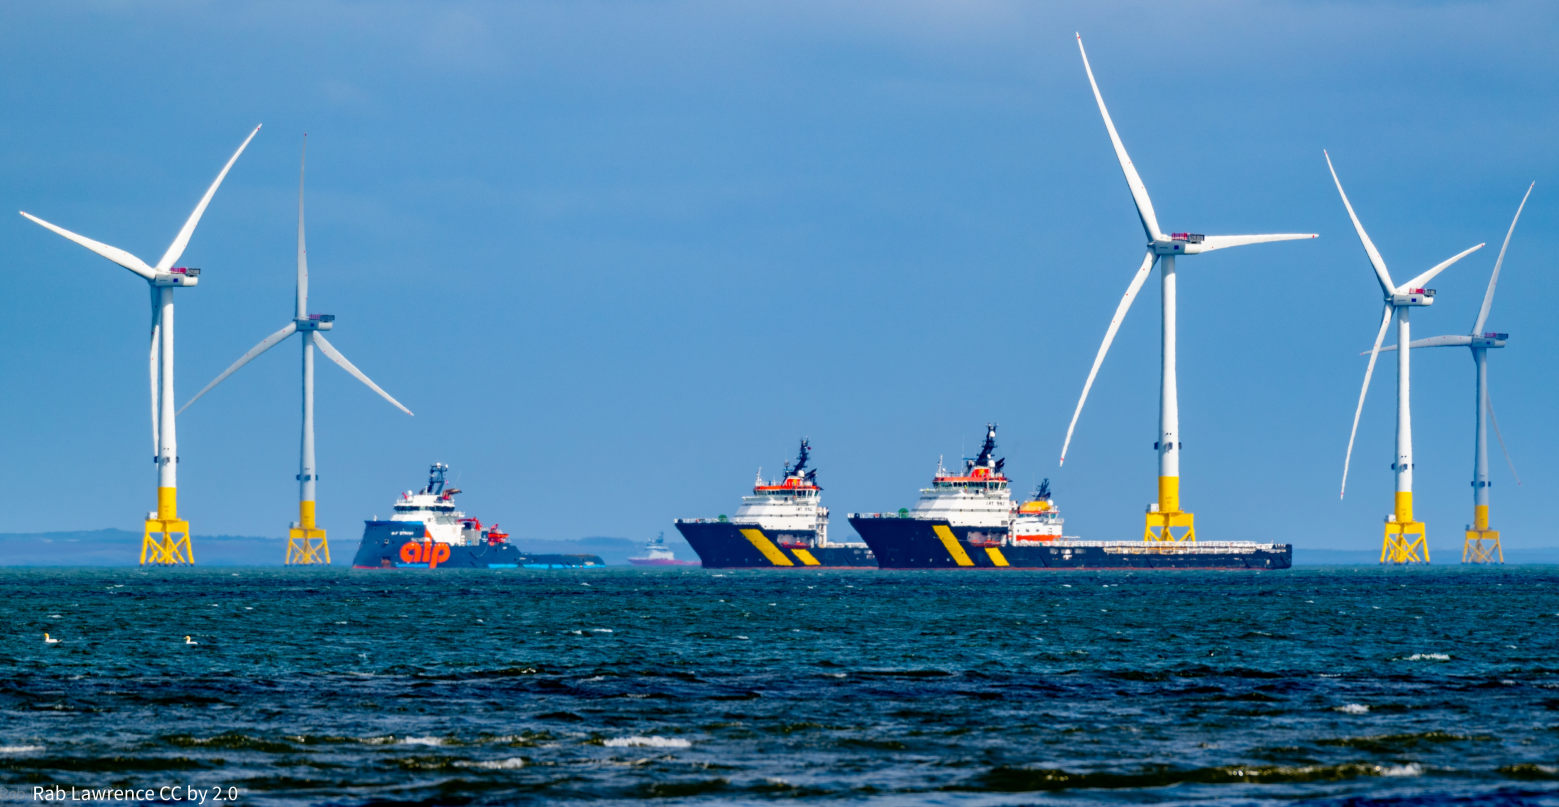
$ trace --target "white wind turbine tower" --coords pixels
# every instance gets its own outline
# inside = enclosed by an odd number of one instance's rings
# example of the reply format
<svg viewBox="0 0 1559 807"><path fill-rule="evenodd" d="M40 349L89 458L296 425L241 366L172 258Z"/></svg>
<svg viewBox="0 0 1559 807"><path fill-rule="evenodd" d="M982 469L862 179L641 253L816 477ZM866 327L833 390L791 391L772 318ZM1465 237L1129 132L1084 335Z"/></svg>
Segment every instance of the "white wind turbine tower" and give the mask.
<svg viewBox="0 0 1559 807"><path fill-rule="evenodd" d="M1475 410L1476 414L1474 474L1472 484L1474 491L1474 520L1465 531L1462 563L1504 562L1499 531L1489 529L1489 486L1487 424L1492 419L1498 436L1497 419L1494 419L1487 386L1487 350L1505 347L1508 334L1483 331L1490 311L1503 260L1516 224L1533 187L1532 183L1518 208L1496 262L1480 311L1470 334L1441 336L1418 340L1408 344L1410 349L1426 347L1465 346L1470 347L1476 370ZM1381 348L1385 351L1395 350L1395 345ZM1511 462L1513 476L1515 471Z"/></svg>
<svg viewBox="0 0 1559 807"><path fill-rule="evenodd" d="M300 165L296 306L294 320L247 352L186 403L181 412L247 363L296 333L302 333L302 432L298 480L300 484L299 520L291 524L286 559L287 564L330 564L330 558L326 531L318 527L316 521L316 472L314 430L314 347L407 415L414 414L380 388L331 345L320 332L333 329L334 314L308 314L308 276L304 230L304 168L306 164L306 139Z"/></svg>
<svg viewBox="0 0 1559 807"><path fill-rule="evenodd" d="M1061 456L1062 463L1091 386L1121 323L1155 263L1161 266L1162 310L1162 361L1160 395L1159 441L1154 445L1159 461L1157 502L1149 506L1145 522L1144 540L1195 540L1194 515L1179 508L1179 456L1182 445L1178 425L1176 362L1176 257L1224 248L1266 242L1316 238L1316 234L1283 234L1216 236L1186 233L1166 234L1160 230L1150 198L1113 124L1091 70L1079 34L1078 45L1093 92L1109 136L1131 192L1148 241L1147 252L1115 312L1089 374L1066 435ZM1174 535L1171 528L1185 528L1181 535Z"/></svg>
<svg viewBox="0 0 1559 807"><path fill-rule="evenodd" d="M1323 152L1342 199L1384 295L1384 311L1381 325L1371 351L1348 445L1340 497L1345 493L1348 469L1359 419L1383 338L1394 315L1396 320L1398 345L1404 347L1398 351L1396 457L1392 465L1396 481L1393 512L1386 517L1381 558L1382 563L1430 562L1424 523L1414 521L1412 483L1413 460L1411 432L1409 359L1411 351L1409 313L1412 307L1433 305L1434 291L1422 286L1461 258L1485 246L1480 244L1461 252L1399 286L1393 284L1382 257L1368 236L1350 204L1327 154Z"/></svg>
<svg viewBox="0 0 1559 807"><path fill-rule="evenodd" d="M22 216L78 244L140 276L148 282L151 295L151 318L149 364L153 438L158 475L157 511L146 515L140 561L164 564L194 563L188 521L178 518L176 490L178 457L174 408L174 319L173 288L197 286L200 269L175 267L213 196L233 165L259 130L258 125L235 152L206 192L170 246L154 267L128 252L73 233L23 212Z"/></svg>

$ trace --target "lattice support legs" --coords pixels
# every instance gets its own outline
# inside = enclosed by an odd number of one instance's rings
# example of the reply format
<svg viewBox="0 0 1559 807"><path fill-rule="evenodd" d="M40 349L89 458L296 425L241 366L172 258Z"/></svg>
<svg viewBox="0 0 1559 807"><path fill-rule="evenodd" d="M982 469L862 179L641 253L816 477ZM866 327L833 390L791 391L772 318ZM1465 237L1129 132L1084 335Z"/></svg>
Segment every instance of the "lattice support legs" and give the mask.
<svg viewBox="0 0 1559 807"><path fill-rule="evenodd" d="M1477 563L1481 564L1492 563L1504 563L1499 531L1471 529L1465 532L1464 550L1462 559L1463 563Z"/></svg>
<svg viewBox="0 0 1559 807"><path fill-rule="evenodd" d="M1151 511L1146 514L1145 523L1144 541L1165 541L1170 542L1195 541L1194 522L1194 514L1180 511L1168 512Z"/></svg>
<svg viewBox="0 0 1559 807"><path fill-rule="evenodd" d="M289 530L289 537L285 563L289 565L300 565L331 564L326 530L294 527Z"/></svg>
<svg viewBox="0 0 1559 807"><path fill-rule="evenodd" d="M140 563L144 565L149 563L163 565L194 564L192 548L190 540L188 522L176 518L164 519L146 519L140 559Z"/></svg>
<svg viewBox="0 0 1559 807"><path fill-rule="evenodd" d="M1380 563L1387 564L1430 563L1430 554L1425 534L1425 526L1423 522L1411 521L1387 521L1385 527Z"/></svg>

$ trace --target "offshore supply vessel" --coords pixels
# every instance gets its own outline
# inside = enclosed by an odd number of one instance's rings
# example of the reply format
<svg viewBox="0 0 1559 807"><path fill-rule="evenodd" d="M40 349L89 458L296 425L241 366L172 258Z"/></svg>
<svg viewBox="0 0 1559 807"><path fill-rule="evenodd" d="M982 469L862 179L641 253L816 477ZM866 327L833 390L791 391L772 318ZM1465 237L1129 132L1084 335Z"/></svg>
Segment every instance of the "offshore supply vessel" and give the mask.
<svg viewBox="0 0 1559 807"><path fill-rule="evenodd" d="M584 568L605 566L604 560L594 554L529 554L521 552L495 524L484 528L481 522L456 509L453 498L461 490L446 486L447 464L436 463L431 466L428 484L419 492L405 491L395 503L390 520L366 520L364 534L353 563L354 568L375 569L506 568Z"/></svg>
<svg viewBox="0 0 1559 807"><path fill-rule="evenodd" d="M931 487L923 490L914 508L893 513L851 513L848 521L872 549L881 568L1148 569L1283 569L1291 567L1292 545L1248 542L1086 541L1062 535L1062 520L1045 481L1030 500L1020 505L1013 502L1002 459L996 459L996 426L988 423L986 437L978 458L966 461L962 474L952 474L939 464Z"/></svg>
<svg viewBox="0 0 1559 807"><path fill-rule="evenodd" d="M656 538L646 542L645 555L628 558L630 564L642 566L698 566L699 562L675 559L675 552L665 544L664 533L660 533Z"/></svg>
<svg viewBox="0 0 1559 807"><path fill-rule="evenodd" d="M674 524L698 555L705 568L753 567L758 568L877 567L877 560L867 544L832 542L827 538L828 510L820 504L820 488L816 482L817 469L805 469L810 456L809 440L801 439L798 459L793 467L787 461L781 480L765 484L760 471L751 496L744 497L734 516L711 519L677 519Z"/></svg>

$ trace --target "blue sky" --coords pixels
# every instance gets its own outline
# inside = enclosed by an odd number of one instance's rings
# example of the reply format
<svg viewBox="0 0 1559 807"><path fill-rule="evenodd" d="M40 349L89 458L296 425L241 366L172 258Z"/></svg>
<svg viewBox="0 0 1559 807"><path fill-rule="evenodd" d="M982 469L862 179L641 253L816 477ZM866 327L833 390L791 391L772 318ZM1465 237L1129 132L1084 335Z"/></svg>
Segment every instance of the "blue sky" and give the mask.
<svg viewBox="0 0 1559 807"><path fill-rule="evenodd" d="M1073 31L1082 31L1103 93L1166 229L1211 233L1320 232L1319 240L1241 248L1180 263L1182 494L1205 539L1273 539L1308 547L1376 549L1391 496L1393 369L1383 364L1364 413L1347 500L1336 498L1345 445L1381 298L1321 157L1328 148L1359 214L1399 279L1483 240L1491 244L1436 279L1436 306L1414 314L1415 336L1467 332L1520 194L1538 182L1509 252L1489 328L1513 334L1490 368L1496 411L1525 485L1495 455L1494 520L1510 547L1553 545L1544 511L1559 478L1543 461L1559 438L1550 413L1559 329L1546 306L1541 244L1559 236L1554 131L1559 130L1559 8L1528 3L625 3L6 3L0 25L0 210L23 210L155 261L230 152L257 122L265 126L219 192L181 263L204 268L200 287L178 293L178 396L181 402L291 315L298 146L310 134L309 236L313 310L338 315L332 343L415 413L409 419L328 363L319 367L320 517L335 539L354 546L360 527L439 460L452 464L469 511L525 537L652 536L676 518L731 513L759 467L774 473L807 434L841 536L845 513L909 507L939 458L975 449L985 421L1000 422L1001 450L1019 487L1049 476L1072 533L1091 539L1134 537L1154 492L1159 320L1156 276L1137 301L1095 386L1063 472L1055 466L1067 422L1106 324L1141 256L1142 235L1079 62ZM140 279L14 215L0 220L6 271L0 483L13 493L11 531L129 527L154 504L145 368L146 292ZM295 518L299 355L291 342L244 369L180 418L181 510L199 533L278 534ZM1465 349L1415 353L1417 501L1438 560L1453 560L1471 510L1472 364Z"/></svg>

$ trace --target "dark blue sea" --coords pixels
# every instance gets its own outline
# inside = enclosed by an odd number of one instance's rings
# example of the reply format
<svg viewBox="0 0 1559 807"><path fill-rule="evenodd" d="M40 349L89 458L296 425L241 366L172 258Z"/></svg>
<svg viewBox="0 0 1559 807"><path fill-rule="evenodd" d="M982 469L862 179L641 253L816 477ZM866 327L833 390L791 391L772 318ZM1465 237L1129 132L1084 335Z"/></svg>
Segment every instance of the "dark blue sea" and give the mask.
<svg viewBox="0 0 1559 807"><path fill-rule="evenodd" d="M571 571L412 572L280 569L11 569L0 571L0 802L33 802L36 787L75 801L109 787L178 804L435 805L653 801L663 804L1536 804L1559 805L1559 567L1406 569L1323 567L1275 572L808 572L611 569Z"/></svg>

